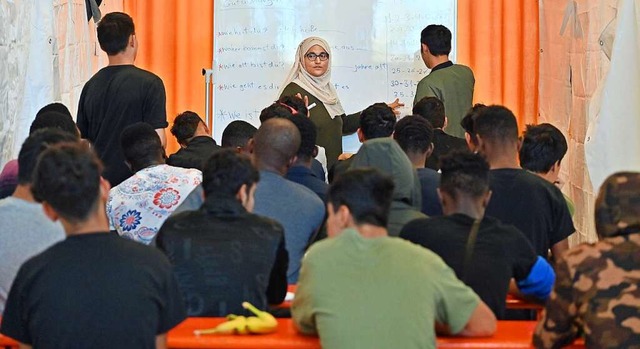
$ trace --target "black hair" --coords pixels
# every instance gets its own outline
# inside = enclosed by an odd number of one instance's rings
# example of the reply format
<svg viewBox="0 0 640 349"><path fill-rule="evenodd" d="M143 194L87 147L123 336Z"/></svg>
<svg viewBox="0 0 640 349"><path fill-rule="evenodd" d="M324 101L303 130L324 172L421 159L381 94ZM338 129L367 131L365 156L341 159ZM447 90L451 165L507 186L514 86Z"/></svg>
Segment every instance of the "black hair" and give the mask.
<svg viewBox="0 0 640 349"><path fill-rule="evenodd" d="M536 125L528 125L522 139L522 144L519 153L520 164L523 168L536 173L547 173L556 162L560 163L568 150L567 141L561 131L554 126L548 123Z"/></svg>
<svg viewBox="0 0 640 349"><path fill-rule="evenodd" d="M452 34L450 30L442 25L429 25L423 29L421 33L421 43L426 45L433 56L447 55L451 52L451 48Z"/></svg>
<svg viewBox="0 0 640 349"><path fill-rule="evenodd" d="M371 224L376 226L387 227L389 213L395 185L392 178L384 174L379 170L372 168L358 168L348 170L336 179L329 187L327 197L328 202L332 204L334 210L337 211L341 205L348 207L356 224Z"/></svg>
<svg viewBox="0 0 640 349"><path fill-rule="evenodd" d="M417 115L409 115L404 117L397 122L393 136L405 153L418 154L425 153L429 148L433 141L434 135L433 127L431 126L430 122L421 116Z"/></svg>
<svg viewBox="0 0 640 349"><path fill-rule="evenodd" d="M109 55L115 55L125 50L128 44L131 35L135 34L135 27L132 19L128 14L120 12L113 12L105 15L100 21L97 26L97 36L101 49Z"/></svg>
<svg viewBox="0 0 640 349"><path fill-rule="evenodd" d="M299 114L303 116L307 116L308 114L308 109L305 105L304 100L296 96L283 96L279 98L277 102L288 106L292 108Z"/></svg>
<svg viewBox="0 0 640 349"><path fill-rule="evenodd" d="M62 218L75 223L85 221L92 212L98 208L100 190L100 179L103 165L88 144L78 142L56 144L43 151L39 158L33 175L32 190L35 199L40 202L47 202L56 212Z"/></svg>
<svg viewBox="0 0 640 349"><path fill-rule="evenodd" d="M414 115L419 115L423 117L430 122L433 128L443 128L445 121L445 108L443 102L439 99L435 97L424 97L414 105L412 111Z"/></svg>
<svg viewBox="0 0 640 349"><path fill-rule="evenodd" d="M497 105L492 105L481 109L474 123L474 130L476 134L483 138L483 140L496 144L500 144L510 142L517 142L518 138L518 126L515 116L510 110L503 106Z"/></svg>
<svg viewBox="0 0 640 349"><path fill-rule="evenodd" d="M136 172L139 170L162 161L164 152L159 135L151 125L143 122L138 122L128 126L122 131L120 139L121 146L125 159L132 166L132 171Z"/></svg>
<svg viewBox="0 0 640 349"><path fill-rule="evenodd" d="M297 128L300 133L301 138L301 142L297 154L296 154L300 160L307 161L313 158L314 153L316 148L316 144L317 132L316 128L312 121L305 115L298 115L298 114L288 118Z"/></svg>
<svg viewBox="0 0 640 349"><path fill-rule="evenodd" d="M213 154L205 163L202 174L203 178L202 184L206 197L235 196L242 185L247 184L247 191L253 184L258 182L259 178L259 173L247 155L238 153L231 149L222 149Z"/></svg>
<svg viewBox="0 0 640 349"><path fill-rule="evenodd" d="M470 152L467 150L455 150L439 158L439 163L441 171L440 186L440 190L447 193L456 199L459 194L467 195L473 198L478 198L487 193L489 189L489 165L482 155Z"/></svg>
<svg viewBox="0 0 640 349"><path fill-rule="evenodd" d="M360 129L365 139L368 140L385 137L389 137L393 132L397 119L392 108L385 103L375 103L361 112L360 119Z"/></svg>
<svg viewBox="0 0 640 349"><path fill-rule="evenodd" d="M66 114L55 111L49 110L50 111L40 112L38 114L32 123L29 130L29 134L32 134L36 131L42 129L51 128L58 129L76 136L79 139L79 132L75 122L74 121L71 116Z"/></svg>
<svg viewBox="0 0 640 349"><path fill-rule="evenodd" d="M190 111L185 111L179 114L175 119L170 131L175 137L179 144L186 144L194 135L200 123L204 123L197 113Z"/></svg>
<svg viewBox="0 0 640 349"><path fill-rule="evenodd" d="M473 106L467 113L460 122L461 126L470 137L473 144L476 145L478 144L477 137L474 127L475 121L479 114L483 109L487 107L486 105L478 103Z"/></svg>
<svg viewBox="0 0 640 349"><path fill-rule="evenodd" d="M77 136L61 130L53 128L47 128L34 131L23 143L18 156L18 183L22 185L26 185L31 183L34 170L35 169L38 157L46 148L52 145L64 142L75 142L80 140Z"/></svg>
<svg viewBox="0 0 640 349"><path fill-rule="evenodd" d="M72 116L68 108L63 104L59 102L53 102L43 107L37 112L36 117L41 114L47 112L52 111L67 115L71 118L72 118Z"/></svg>
<svg viewBox="0 0 640 349"><path fill-rule="evenodd" d="M248 141L253 138L254 134L257 132L257 128L245 121L240 120L236 120L228 124L222 133L221 142L221 147L231 147L235 148L240 147L245 147Z"/></svg>
<svg viewBox="0 0 640 349"><path fill-rule="evenodd" d="M286 105L283 105L275 101L274 103L267 107L262 110L259 117L260 122L263 123L267 120L274 118L287 118L293 116L292 108Z"/></svg>

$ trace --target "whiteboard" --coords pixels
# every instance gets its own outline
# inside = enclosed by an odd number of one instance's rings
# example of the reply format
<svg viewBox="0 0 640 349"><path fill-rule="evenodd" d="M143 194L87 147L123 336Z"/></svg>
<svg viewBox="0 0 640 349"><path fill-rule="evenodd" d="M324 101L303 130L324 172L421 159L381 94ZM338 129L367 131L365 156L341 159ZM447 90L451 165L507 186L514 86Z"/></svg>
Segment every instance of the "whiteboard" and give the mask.
<svg viewBox="0 0 640 349"><path fill-rule="evenodd" d="M297 47L304 38L311 36L323 37L332 47L332 80L347 114L357 112L376 102L391 102L397 97L406 104L402 111L403 115L410 113L417 83L429 72L420 57L420 31L429 24L443 24L453 33L451 60L455 62L457 0L330 0L318 1L296 0L214 0L214 35L213 72L214 94L212 111L213 117L213 136L218 142L225 127L234 120L245 120L258 127L260 111L278 98L282 82L293 64ZM354 134L343 141L345 151L355 151L360 146Z"/></svg>

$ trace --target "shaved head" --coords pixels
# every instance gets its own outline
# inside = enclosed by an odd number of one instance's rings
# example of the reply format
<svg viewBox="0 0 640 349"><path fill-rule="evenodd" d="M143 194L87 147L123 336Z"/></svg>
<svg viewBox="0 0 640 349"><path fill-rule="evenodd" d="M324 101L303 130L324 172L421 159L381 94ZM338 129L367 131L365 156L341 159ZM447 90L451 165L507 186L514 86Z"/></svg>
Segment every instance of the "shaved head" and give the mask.
<svg viewBox="0 0 640 349"><path fill-rule="evenodd" d="M289 120L282 118L274 118L263 122L254 137L254 154L257 164L261 168L268 167L278 169L288 166L291 160L297 154L301 141L301 137L297 127Z"/></svg>

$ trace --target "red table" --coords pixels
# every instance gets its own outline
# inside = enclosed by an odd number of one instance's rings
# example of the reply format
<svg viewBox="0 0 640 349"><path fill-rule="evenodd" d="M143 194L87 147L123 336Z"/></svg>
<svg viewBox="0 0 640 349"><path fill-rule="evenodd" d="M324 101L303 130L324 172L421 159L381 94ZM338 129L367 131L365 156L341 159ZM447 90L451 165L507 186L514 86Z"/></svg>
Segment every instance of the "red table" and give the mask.
<svg viewBox="0 0 640 349"><path fill-rule="evenodd" d="M293 327L291 319L278 319L279 327L276 333L264 335L208 335L194 336L193 330L213 327L222 322L224 318L189 318L168 333L168 348L176 349L180 348L238 349L276 349L280 348L287 349L297 348L302 349L320 349L319 338L305 336L298 334ZM496 334L489 338L440 337L436 340L438 348L531 348L532 335L536 325L536 321L499 321ZM581 340L578 344L569 348L585 348Z"/></svg>

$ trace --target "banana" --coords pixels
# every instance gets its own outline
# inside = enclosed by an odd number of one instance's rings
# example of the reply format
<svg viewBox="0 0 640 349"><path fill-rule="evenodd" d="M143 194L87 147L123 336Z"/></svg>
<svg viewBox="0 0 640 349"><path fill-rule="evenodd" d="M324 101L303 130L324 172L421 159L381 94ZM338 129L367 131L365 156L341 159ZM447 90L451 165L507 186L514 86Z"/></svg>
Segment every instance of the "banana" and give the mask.
<svg viewBox="0 0 640 349"><path fill-rule="evenodd" d="M278 323L275 317L269 313L265 311L261 311L247 301L242 303L243 308L247 309L256 315L247 318L247 322L246 322L249 332L258 334L275 332L277 329Z"/></svg>
<svg viewBox="0 0 640 349"><path fill-rule="evenodd" d="M247 323L247 318L244 316L239 316L231 314L227 317L228 321L222 323L212 329L194 330L194 335L209 334L248 334Z"/></svg>

